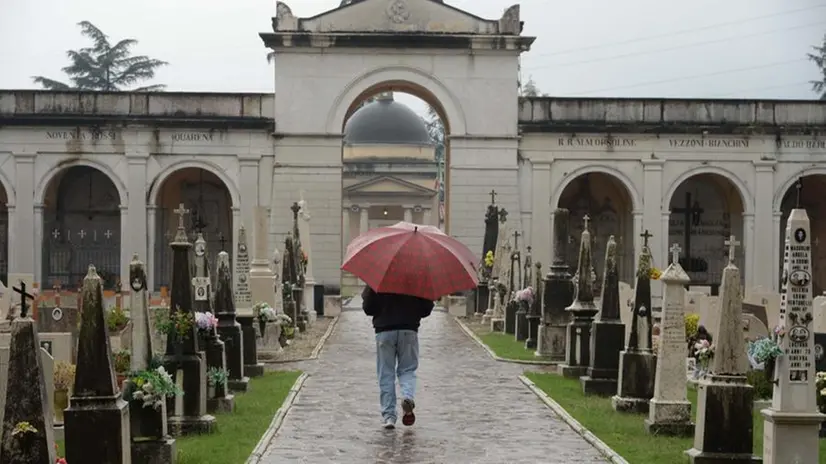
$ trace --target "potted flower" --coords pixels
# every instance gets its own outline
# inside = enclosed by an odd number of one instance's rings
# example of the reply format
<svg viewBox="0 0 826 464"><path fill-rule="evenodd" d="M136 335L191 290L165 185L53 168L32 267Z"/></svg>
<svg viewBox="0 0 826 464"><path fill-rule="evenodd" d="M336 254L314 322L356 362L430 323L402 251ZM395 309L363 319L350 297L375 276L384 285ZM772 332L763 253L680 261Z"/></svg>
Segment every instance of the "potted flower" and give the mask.
<svg viewBox="0 0 826 464"><path fill-rule="evenodd" d="M706 339L700 339L694 345L694 354L697 361L697 365L698 375L696 376L703 375L709 371L710 363L714 356L715 350L715 346Z"/></svg>
<svg viewBox="0 0 826 464"><path fill-rule="evenodd" d="M276 311L266 302L258 302L252 307L254 318L258 321L260 334L263 337L266 327L267 322L273 322L276 318Z"/></svg>
<svg viewBox="0 0 826 464"><path fill-rule="evenodd" d="M121 349L113 353L114 367L117 377L117 381L118 387L121 387L126 378L131 366L131 354L129 350Z"/></svg>
<svg viewBox="0 0 826 464"><path fill-rule="evenodd" d="M655 267L652 266L649 271L649 276L651 280L659 280L662 274L662 271L661 271Z"/></svg>
<svg viewBox="0 0 826 464"><path fill-rule="evenodd" d="M54 390L54 410L56 423L63 423L64 411L69 406L69 399L73 386L76 368L73 364L62 361L56 362L53 374Z"/></svg>
<svg viewBox="0 0 826 464"><path fill-rule="evenodd" d="M748 354L749 358L753 359L757 369L762 366L764 373L769 381L774 383L774 368L777 357L783 354L783 350L779 346L776 341L770 338L762 338L748 344ZM775 334L784 333L784 329L775 329Z"/></svg>
<svg viewBox="0 0 826 464"><path fill-rule="evenodd" d="M275 316L275 320L280 326L281 330L279 336L279 343L282 348L289 344L288 340L294 338L294 328L292 319L287 315L282 313Z"/></svg>
<svg viewBox="0 0 826 464"><path fill-rule="evenodd" d="M208 393L208 398L210 399L224 397L226 393L225 389L228 378L228 371L222 368L212 367L207 371Z"/></svg>
<svg viewBox="0 0 826 464"><path fill-rule="evenodd" d="M816 391L817 403L819 412L826 414L826 372L816 372ZM821 438L826 436L826 421L821 423L819 435Z"/></svg>
<svg viewBox="0 0 826 464"><path fill-rule="evenodd" d="M167 335L173 334L177 342L175 347L180 356L182 353L183 347L181 341L187 339L191 336L193 326L195 325L195 315L187 311L182 311L179 306L175 312L171 311L166 314L156 314L156 329L159 333Z"/></svg>
<svg viewBox="0 0 826 464"><path fill-rule="evenodd" d="M514 299L519 302L522 307L527 311L530 306L534 301L535 295L533 288L530 286L516 292L514 296Z"/></svg>
<svg viewBox="0 0 826 464"><path fill-rule="evenodd" d="M31 441L39 431L29 421L23 421L16 423L12 430L11 435L13 439L23 442L22 444L17 446L18 449L24 449L31 448L35 445Z"/></svg>
<svg viewBox="0 0 826 464"><path fill-rule="evenodd" d="M492 270L494 263L494 252L489 250L483 258L482 267L481 265L482 276L484 280L488 280L492 274Z"/></svg>
<svg viewBox="0 0 826 464"><path fill-rule="evenodd" d="M137 437L159 438L164 435L163 425L167 399L184 393L175 383L172 377L163 366L132 373L129 378L123 398L130 402L130 423L133 435Z"/></svg>
<svg viewBox="0 0 826 464"><path fill-rule="evenodd" d="M130 340L127 338L132 334L128 329L130 319L126 311L122 308L118 306L114 306L106 311L105 317L110 339L110 345L112 349L116 350L121 348L130 346Z"/></svg>

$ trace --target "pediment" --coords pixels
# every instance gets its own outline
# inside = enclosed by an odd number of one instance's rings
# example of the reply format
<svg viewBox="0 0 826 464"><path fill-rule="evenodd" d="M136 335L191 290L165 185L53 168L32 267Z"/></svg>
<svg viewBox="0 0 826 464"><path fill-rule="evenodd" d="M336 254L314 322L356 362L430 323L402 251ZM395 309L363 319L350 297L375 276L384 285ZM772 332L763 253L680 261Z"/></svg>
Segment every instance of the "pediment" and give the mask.
<svg viewBox="0 0 826 464"><path fill-rule="evenodd" d="M382 32L411 33L495 35L520 35L522 27L519 16L519 5L514 5L507 9L499 20L487 20L449 5L440 0L353 0L352 2L312 17L304 18L295 17L288 6L282 2L277 2L277 15L273 20L274 32L346 33L378 33Z"/></svg>
<svg viewBox="0 0 826 464"><path fill-rule="evenodd" d="M390 176L381 176L345 187L344 190L346 194L377 195L399 195L432 196L437 193L434 189L430 189L414 183Z"/></svg>

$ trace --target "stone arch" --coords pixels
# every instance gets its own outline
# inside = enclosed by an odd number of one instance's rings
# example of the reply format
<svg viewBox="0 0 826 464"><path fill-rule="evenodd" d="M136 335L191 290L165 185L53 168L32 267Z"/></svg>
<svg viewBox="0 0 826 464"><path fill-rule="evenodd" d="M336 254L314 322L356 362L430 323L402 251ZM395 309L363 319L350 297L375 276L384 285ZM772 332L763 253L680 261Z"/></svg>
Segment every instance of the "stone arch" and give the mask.
<svg viewBox="0 0 826 464"><path fill-rule="evenodd" d="M779 188L774 192L773 201L773 211L777 211L781 210L783 201L786 195L800 178L821 175L826 175L826 167L822 166L812 166L795 171L793 174L787 176L781 184Z"/></svg>
<svg viewBox="0 0 826 464"><path fill-rule="evenodd" d="M42 176L35 189L34 204L43 204L46 192L53 179L63 171L76 166L84 166L92 168L106 175L118 191L120 204L125 206L128 202L128 190L125 184L109 165L92 159L72 159L59 162L51 168Z"/></svg>
<svg viewBox="0 0 826 464"><path fill-rule="evenodd" d="M711 166L700 166L683 173L671 184L663 200L663 211L669 213L668 232L668 243L678 243L682 248L680 263L691 279L691 285L710 287L712 294L717 294L722 276L722 272L727 262L728 250L724 243L733 234L742 245L736 251L735 263L742 269L741 276L746 281L746 256L749 237L745 236L745 217L751 214L753 197L744 183L728 170Z"/></svg>
<svg viewBox="0 0 826 464"><path fill-rule="evenodd" d="M206 241L206 254L209 266L213 266L217 261L217 254L226 250L232 257L233 243L233 231L234 208L231 184L228 184L225 173L204 167L201 163L177 163L174 169L168 169L156 177L149 194L151 213L149 219L151 262L154 277L151 282L154 290L170 286L172 278L172 251L169 245L179 226L178 206L183 204L188 213L183 216L183 222L186 233L190 242L194 242L200 233Z"/></svg>
<svg viewBox="0 0 826 464"><path fill-rule="evenodd" d="M619 276L622 281L632 282L634 273L634 253L635 245L633 212L641 205L636 205L634 195L635 189L629 179L617 170L606 166L589 167L575 171L568 175L554 194L553 208L567 208L570 212L570 238L566 253L569 264L575 267L583 225L583 219L586 214L590 217L590 229L592 236L592 251L594 262L594 269L597 273L596 285L599 292L602 282L600 277L605 256L606 245L610 236L614 236L617 243L617 260Z"/></svg>
<svg viewBox="0 0 826 464"><path fill-rule="evenodd" d="M128 201L118 185L117 178L101 169L97 163L77 162L62 164L48 176L43 177L48 180L38 191L38 198L43 207L42 248L40 273L39 280L43 286L58 284L64 287L80 286L90 264L95 265L106 289L119 289L121 270L122 206Z"/></svg>
<svg viewBox="0 0 826 464"><path fill-rule="evenodd" d="M156 205L159 193L168 177L177 171L189 168L195 168L202 169L211 173L220 179L228 190L232 203L232 207L240 208L240 194L235 183L220 166L210 161L204 160L186 160L173 163L161 170L150 184L147 195L147 205Z"/></svg>
<svg viewBox="0 0 826 464"><path fill-rule="evenodd" d="M8 273L10 266L10 255L9 250L11 241L10 239L9 218L9 210L14 208L14 190L11 189L8 180L4 174L0 171L0 244L4 244L0 250L0 279L9 287L8 277Z"/></svg>
<svg viewBox="0 0 826 464"><path fill-rule="evenodd" d="M9 180L8 176L0 169L0 186L4 190L6 198L6 207L11 208L15 207L16 203L16 193L14 189L13 183Z"/></svg>
<svg viewBox="0 0 826 464"><path fill-rule="evenodd" d="M671 185L662 198L662 206L669 205L674 194L679 187L687 180L693 177L703 174L715 174L724 178L736 187L739 194L744 214L753 214L753 195L749 189L736 174L727 169L715 166L704 166L706 165L692 168L684 172L673 181Z"/></svg>
<svg viewBox="0 0 826 464"><path fill-rule="evenodd" d="M399 90L403 90L418 96L433 106L439 113L446 125L447 131L451 136L466 135L466 119L460 102L437 77L419 69L407 66L383 66L369 71L361 75L346 85L333 102L327 117L326 126L327 132L331 134L340 134L346 121L355 109L355 105L369 95L387 89L395 88Z"/></svg>
<svg viewBox="0 0 826 464"><path fill-rule="evenodd" d="M826 169L817 169L813 168L802 171L785 183L777 208L781 214L778 235L779 239L775 245L778 250L778 269L782 269L784 258L785 238L787 222L792 209L797 206L797 197L795 185L798 179L802 179L802 189L800 197L800 206L806 210L810 223L811 268L813 291L815 296L823 294L826 289L826 259L826 198L823 194L826 189Z"/></svg>
<svg viewBox="0 0 826 464"><path fill-rule="evenodd" d="M566 175L552 195L551 200L551 205L558 205L561 195L571 182L582 175L592 173L600 173L608 175L615 178L622 183L631 199L634 211L641 211L643 206L642 198L633 181L624 173L617 169L607 165L598 164L596 165L590 165L575 169Z"/></svg>

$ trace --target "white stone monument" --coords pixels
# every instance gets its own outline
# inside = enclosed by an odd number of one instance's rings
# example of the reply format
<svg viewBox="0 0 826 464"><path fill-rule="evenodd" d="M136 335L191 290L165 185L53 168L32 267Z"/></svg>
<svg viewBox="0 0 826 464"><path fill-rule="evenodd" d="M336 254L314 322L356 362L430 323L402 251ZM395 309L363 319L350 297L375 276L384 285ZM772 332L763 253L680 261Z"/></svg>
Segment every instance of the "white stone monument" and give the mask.
<svg viewBox="0 0 826 464"><path fill-rule="evenodd" d="M495 280L499 283L509 286L510 276L511 255L512 247L510 242L511 234L506 222L500 222L496 246L494 253L494 263L491 272L491 280ZM486 324L490 323L492 331L504 331L505 306L510 299L509 294L511 289L507 289L504 295L499 292L490 291L488 308L483 317L483 323ZM497 296L500 302L495 301ZM502 326L499 330L494 329Z"/></svg>
<svg viewBox="0 0 826 464"><path fill-rule="evenodd" d="M299 234L298 238L301 245L302 251L307 255L307 263L304 275L305 280L304 285L303 298L305 307L308 311L309 322L312 323L316 318L317 314L315 310L314 288L316 283L313 272L313 257L310 224L311 216L308 210L307 202L303 199L303 190L300 195L298 218L298 230Z"/></svg>
<svg viewBox="0 0 826 464"><path fill-rule="evenodd" d="M664 286L662 319L655 380L654 395L649 404L649 416L645 423L646 430L653 435L691 436L694 432L694 425L691 421L691 404L687 399L685 360L686 356L684 301L685 302L685 287L691 280L679 263L680 246L675 243L670 249L672 256L672 262L662 274L660 280Z"/></svg>
<svg viewBox="0 0 826 464"><path fill-rule="evenodd" d="M153 353L152 341L153 335L148 305L147 280L144 263L140 261L137 254L133 254L132 260L130 264L130 306L132 323L131 328L132 342L131 349L130 364L131 371L140 371L148 369Z"/></svg>
<svg viewBox="0 0 826 464"><path fill-rule="evenodd" d="M234 262L235 270L234 274L235 278L235 285L234 292L236 307L236 313L240 316L252 316L253 312L252 309L253 303L250 286L250 261L245 228L241 224L239 231L237 251L234 257Z"/></svg>
<svg viewBox="0 0 826 464"><path fill-rule="evenodd" d="M818 435L821 421L826 420L826 415L820 414L817 408L815 381L814 338L810 223L806 210L797 208L792 210L787 222L783 266L779 325L785 328L785 336L780 337L779 344L784 353L777 358L775 369L775 382L771 407L760 411L764 418L763 459L768 464L818 463L819 450Z"/></svg>
<svg viewBox="0 0 826 464"><path fill-rule="evenodd" d="M263 207L257 207L256 211L254 236L255 244L253 259L249 267L249 285L248 287L251 299L253 303L264 302L270 305L271 307L276 308L276 299L275 276L273 272L270 268L270 264L268 248L268 223L269 213L267 209ZM236 293L236 305L240 302ZM239 282L242 278L238 276Z"/></svg>

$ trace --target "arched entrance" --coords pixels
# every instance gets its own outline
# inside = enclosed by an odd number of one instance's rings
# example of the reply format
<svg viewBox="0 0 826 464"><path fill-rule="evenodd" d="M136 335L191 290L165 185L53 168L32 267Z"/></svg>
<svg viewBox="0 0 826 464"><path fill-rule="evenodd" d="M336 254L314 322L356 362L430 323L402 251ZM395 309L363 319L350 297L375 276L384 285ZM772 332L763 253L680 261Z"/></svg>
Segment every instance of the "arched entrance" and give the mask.
<svg viewBox="0 0 826 464"><path fill-rule="evenodd" d="M740 243L745 243L743 232L744 193L740 191L733 181L720 174L714 173L700 173L683 180L672 193L669 203L669 244L678 243L682 248L680 263L691 279L691 285L711 287L711 294L717 294L722 276L723 268L727 265L728 249L723 243L733 234ZM736 249L735 263L741 270L745 269L744 265L745 247L741 246ZM741 271L741 276L745 277L745 271Z"/></svg>
<svg viewBox="0 0 826 464"><path fill-rule="evenodd" d="M622 181L609 174L600 172L593 172L580 175L567 184L560 195L557 207L568 209L570 213L570 237L568 241L567 257L571 266L575 269L580 243L580 237L584 226L583 219L586 214L591 218L589 227L592 235L592 253L594 269L598 277L602 275L606 246L609 237L613 235L617 243L617 261L620 280L632 283L634 274L634 255L635 243L633 217L632 213L634 206L630 193ZM601 287L601 278L597 278L597 285Z"/></svg>
<svg viewBox="0 0 826 464"><path fill-rule="evenodd" d="M218 253L222 251L229 253L231 260L233 255L232 238L233 213L231 196L228 188L218 176L206 169L194 167L185 167L169 174L158 188L155 202L154 271L154 286L156 290L171 285L172 251L169 245L178 227L178 216L174 211L181 203L190 212L184 216L184 222L190 242L194 241L198 233L202 233L207 243L206 255L211 268L216 262Z"/></svg>
<svg viewBox="0 0 826 464"><path fill-rule="evenodd" d="M786 226L791 210L798 207L805 209L810 220L811 252L813 291L815 296L822 295L826 288L826 261L826 198L824 194L826 190L826 174L818 174L801 177L801 184L799 206L798 201L797 183L793 184L784 194L781 205L781 215L780 242L780 260L779 267L783 265L783 251Z"/></svg>
<svg viewBox="0 0 826 464"><path fill-rule="evenodd" d="M108 175L93 167L84 165L69 167L58 172L49 180L43 199L43 244L41 286L80 287L90 264L94 264L106 290L120 288L121 208L122 201L117 187Z"/></svg>

